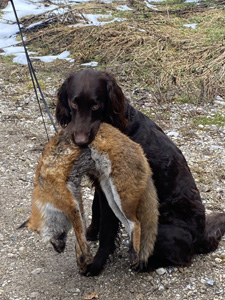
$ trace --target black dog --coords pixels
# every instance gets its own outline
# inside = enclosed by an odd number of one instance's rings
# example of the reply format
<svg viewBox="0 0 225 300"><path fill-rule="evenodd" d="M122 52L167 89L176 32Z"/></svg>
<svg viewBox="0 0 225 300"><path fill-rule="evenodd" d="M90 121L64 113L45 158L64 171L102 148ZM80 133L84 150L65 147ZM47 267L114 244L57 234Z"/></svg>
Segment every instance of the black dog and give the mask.
<svg viewBox="0 0 225 300"><path fill-rule="evenodd" d="M183 266L188 266L194 254L199 253L207 253L216 249L221 238L225 231L225 213L215 214L205 217L205 212L200 195L186 161L180 150L176 146L152 120L131 106L113 77L107 73L86 69L68 77L58 91L58 100L56 110L56 119L63 128L69 124L73 127L73 138L75 143L82 146L90 143L94 138L102 121L106 122L118 128L133 140L142 146L153 171L153 177L160 203L160 213L158 234L153 256L149 260L149 269L172 265ZM109 207L102 191L97 182L92 210L93 214L92 223L88 229L87 236L90 240L96 239L99 231L100 245L93 262L88 268L88 275L97 275L102 269L110 253L114 252L115 244L115 239L118 229L118 221Z"/></svg>

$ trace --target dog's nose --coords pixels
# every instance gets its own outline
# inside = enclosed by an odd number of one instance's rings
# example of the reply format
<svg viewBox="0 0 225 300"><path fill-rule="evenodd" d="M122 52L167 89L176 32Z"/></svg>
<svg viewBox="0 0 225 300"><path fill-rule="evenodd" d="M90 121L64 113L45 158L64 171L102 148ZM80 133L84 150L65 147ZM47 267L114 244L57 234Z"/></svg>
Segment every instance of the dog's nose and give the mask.
<svg viewBox="0 0 225 300"><path fill-rule="evenodd" d="M73 136L75 144L79 145L77 146L87 145L89 142L89 134L77 134L75 132Z"/></svg>

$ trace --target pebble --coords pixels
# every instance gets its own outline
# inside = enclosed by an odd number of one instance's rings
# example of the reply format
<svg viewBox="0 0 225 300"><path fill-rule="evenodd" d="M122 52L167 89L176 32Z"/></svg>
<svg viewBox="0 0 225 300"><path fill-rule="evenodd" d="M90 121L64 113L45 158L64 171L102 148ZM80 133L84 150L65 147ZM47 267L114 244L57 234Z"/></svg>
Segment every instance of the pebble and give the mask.
<svg viewBox="0 0 225 300"><path fill-rule="evenodd" d="M80 289L78 288L72 287L66 290L70 293L76 293L76 294L80 293Z"/></svg>
<svg viewBox="0 0 225 300"><path fill-rule="evenodd" d="M137 300L140 299L144 299L144 294L141 293L137 295L136 298Z"/></svg>
<svg viewBox="0 0 225 300"><path fill-rule="evenodd" d="M29 97L28 99L27 97L24 101L25 104L28 104L30 101Z"/></svg>
<svg viewBox="0 0 225 300"><path fill-rule="evenodd" d="M220 259L225 260L225 253L223 253L220 255Z"/></svg>
<svg viewBox="0 0 225 300"><path fill-rule="evenodd" d="M179 136L179 132L173 131L169 132L166 134L169 136L178 137Z"/></svg>
<svg viewBox="0 0 225 300"><path fill-rule="evenodd" d="M190 284L189 284L183 289L186 290L191 290L192 288Z"/></svg>
<svg viewBox="0 0 225 300"><path fill-rule="evenodd" d="M215 285L214 284L214 280L210 279L206 281L206 285L211 286Z"/></svg>
<svg viewBox="0 0 225 300"><path fill-rule="evenodd" d="M39 293L37 292L33 292L30 294L30 298L35 298L39 297Z"/></svg>
<svg viewBox="0 0 225 300"><path fill-rule="evenodd" d="M14 255L16 254L10 253L8 254L8 258L12 258L16 256Z"/></svg>
<svg viewBox="0 0 225 300"><path fill-rule="evenodd" d="M222 259L221 259L217 257L216 259L215 257L215 262L217 263L221 263L222 261Z"/></svg>
<svg viewBox="0 0 225 300"><path fill-rule="evenodd" d="M156 271L156 272L158 275L162 275L166 273L166 269L162 268L158 268Z"/></svg>
<svg viewBox="0 0 225 300"><path fill-rule="evenodd" d="M44 270L42 268L38 268L34 270L30 273L33 275L39 274Z"/></svg>
<svg viewBox="0 0 225 300"><path fill-rule="evenodd" d="M206 283L206 280L202 278L201 278L200 282L204 284Z"/></svg>
<svg viewBox="0 0 225 300"><path fill-rule="evenodd" d="M4 236L0 233L0 241L3 241L4 240Z"/></svg>

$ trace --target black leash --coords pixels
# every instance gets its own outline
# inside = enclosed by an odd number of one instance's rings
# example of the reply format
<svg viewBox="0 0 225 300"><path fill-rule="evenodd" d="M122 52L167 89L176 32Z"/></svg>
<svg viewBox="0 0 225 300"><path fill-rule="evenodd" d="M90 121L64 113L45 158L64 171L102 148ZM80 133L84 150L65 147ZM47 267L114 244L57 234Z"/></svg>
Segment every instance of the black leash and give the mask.
<svg viewBox="0 0 225 300"><path fill-rule="evenodd" d="M10 0L14 12L21 37L23 46L24 48L27 61L30 74L33 86L37 100L39 108L43 122L46 133L48 139L49 141L49 137L46 125L44 119L42 109L40 103L40 101L38 97L38 93L37 89L38 89L45 107L47 113L51 121L51 123L57 133L57 129L54 122L50 112L46 101L43 94L37 78L31 61L25 44L21 28L20 23L18 18L13 0Z"/></svg>

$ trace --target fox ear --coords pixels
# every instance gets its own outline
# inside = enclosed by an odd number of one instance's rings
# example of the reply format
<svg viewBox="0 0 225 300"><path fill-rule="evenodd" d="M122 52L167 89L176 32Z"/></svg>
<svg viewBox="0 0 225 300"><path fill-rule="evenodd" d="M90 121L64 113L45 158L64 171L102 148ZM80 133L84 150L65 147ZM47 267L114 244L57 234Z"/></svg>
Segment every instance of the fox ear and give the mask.
<svg viewBox="0 0 225 300"><path fill-rule="evenodd" d="M17 229L21 229L27 227L27 225L29 221L29 219L27 220L18 227Z"/></svg>

